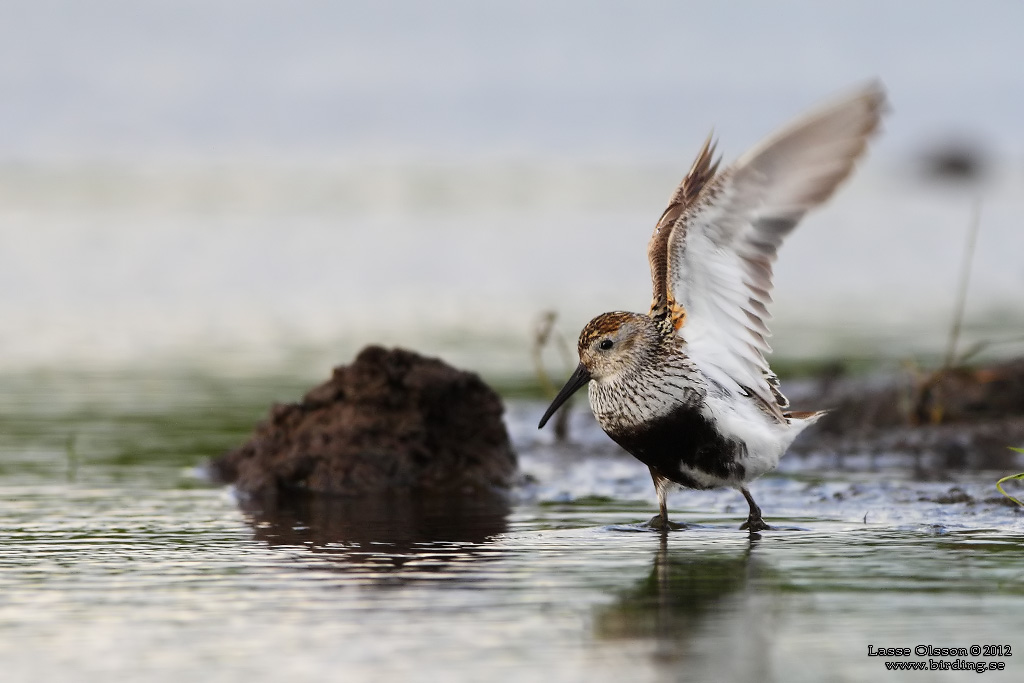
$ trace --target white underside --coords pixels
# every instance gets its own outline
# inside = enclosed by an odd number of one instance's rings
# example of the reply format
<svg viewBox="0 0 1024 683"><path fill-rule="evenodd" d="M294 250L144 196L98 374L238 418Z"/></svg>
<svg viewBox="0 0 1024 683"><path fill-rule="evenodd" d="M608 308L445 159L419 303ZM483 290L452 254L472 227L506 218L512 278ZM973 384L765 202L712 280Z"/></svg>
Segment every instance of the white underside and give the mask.
<svg viewBox="0 0 1024 683"><path fill-rule="evenodd" d="M776 468L781 458L797 435L808 424L803 421L775 422L749 399L727 400L723 397L709 395L701 409L704 416L712 420L722 435L745 444L747 453L740 460L745 469L743 479L726 481L686 471L700 481L713 485L738 487L757 479Z"/></svg>

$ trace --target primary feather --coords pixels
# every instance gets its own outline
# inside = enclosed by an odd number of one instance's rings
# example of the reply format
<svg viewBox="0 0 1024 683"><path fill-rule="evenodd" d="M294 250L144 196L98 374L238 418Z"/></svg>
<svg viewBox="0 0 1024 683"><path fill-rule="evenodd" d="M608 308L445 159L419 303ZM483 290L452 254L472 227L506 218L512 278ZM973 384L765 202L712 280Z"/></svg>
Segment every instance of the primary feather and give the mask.
<svg viewBox="0 0 1024 683"><path fill-rule="evenodd" d="M772 266L779 246L807 211L825 201L850 172L879 123L885 100L881 86L874 82L807 115L767 139L719 174L714 156L714 145L709 138L657 224L648 248L654 291L651 314L656 317L671 317L685 342L687 355L708 378L728 388L752 395L778 420L783 421L782 409L788 405L765 359L772 285Z"/></svg>

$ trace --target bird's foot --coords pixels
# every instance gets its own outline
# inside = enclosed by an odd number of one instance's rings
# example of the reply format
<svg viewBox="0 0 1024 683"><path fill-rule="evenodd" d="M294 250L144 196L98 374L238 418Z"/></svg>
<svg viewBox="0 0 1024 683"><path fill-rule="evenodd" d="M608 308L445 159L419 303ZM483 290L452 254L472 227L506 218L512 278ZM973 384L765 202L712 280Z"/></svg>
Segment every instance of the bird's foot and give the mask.
<svg viewBox="0 0 1024 683"><path fill-rule="evenodd" d="M652 529L663 531L667 531L682 530L687 528L687 525L670 521L660 515L655 515L646 525Z"/></svg>
<svg viewBox="0 0 1024 683"><path fill-rule="evenodd" d="M748 520L740 526L740 530L748 530L752 533L759 532L765 530L769 530L772 528L759 516L757 517L748 517Z"/></svg>

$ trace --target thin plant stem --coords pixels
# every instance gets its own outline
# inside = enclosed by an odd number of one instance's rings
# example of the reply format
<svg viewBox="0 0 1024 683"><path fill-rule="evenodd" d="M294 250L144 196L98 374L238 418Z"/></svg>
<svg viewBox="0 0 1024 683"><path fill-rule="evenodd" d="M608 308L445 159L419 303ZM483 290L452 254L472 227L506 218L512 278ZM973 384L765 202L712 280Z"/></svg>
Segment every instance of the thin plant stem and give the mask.
<svg viewBox="0 0 1024 683"><path fill-rule="evenodd" d="M537 374L543 391L552 399L557 393L557 387L551 380L544 366L543 359L543 350L549 343L557 348L564 364L571 367L571 355L568 342L555 325L557 314L552 311L546 311L541 314L535 329L534 340L532 348L532 353ZM554 423L554 432L557 441L563 442L568 440L568 429L570 410L570 402L566 402L560 410L556 413Z"/></svg>
<svg viewBox="0 0 1024 683"><path fill-rule="evenodd" d="M966 298L972 267L974 251L980 226L981 199L977 198L974 202L971 221L963 254L963 258L958 285L953 319L950 331L950 337L943 369L948 369L953 367L956 360L956 352L961 332L966 302Z"/></svg>

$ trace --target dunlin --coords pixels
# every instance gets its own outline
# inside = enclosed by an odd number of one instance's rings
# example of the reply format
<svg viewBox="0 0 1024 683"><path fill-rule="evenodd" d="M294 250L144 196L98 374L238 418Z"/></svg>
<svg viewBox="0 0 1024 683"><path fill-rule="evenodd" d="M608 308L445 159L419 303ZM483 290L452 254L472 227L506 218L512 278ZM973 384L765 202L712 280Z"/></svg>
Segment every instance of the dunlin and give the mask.
<svg viewBox="0 0 1024 683"><path fill-rule="evenodd" d="M758 531L769 528L746 485L774 468L795 437L825 412L793 412L766 360L772 269L780 244L807 211L826 201L851 171L877 127L886 102L882 87L873 82L804 116L768 138L721 173L710 136L657 223L647 249L654 289L649 313L611 312L597 316L585 326L578 340L579 365L541 418L540 428L576 390L589 383L589 405L606 434L650 469L659 500L660 514L650 521L652 527L670 529L665 502L671 484L696 489L736 487L749 503L749 517L740 528Z"/></svg>

